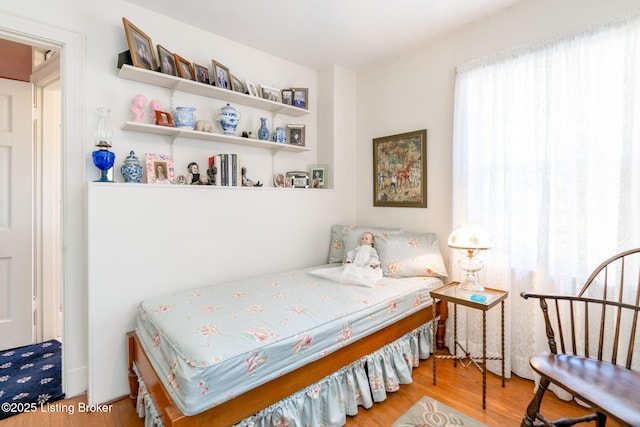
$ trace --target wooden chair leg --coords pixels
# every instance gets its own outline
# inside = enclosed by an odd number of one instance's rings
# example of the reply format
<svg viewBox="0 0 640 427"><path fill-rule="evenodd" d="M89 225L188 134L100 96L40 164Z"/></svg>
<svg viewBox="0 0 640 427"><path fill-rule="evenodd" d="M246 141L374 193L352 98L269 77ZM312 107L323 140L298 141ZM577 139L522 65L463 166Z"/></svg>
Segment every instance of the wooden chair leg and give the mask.
<svg viewBox="0 0 640 427"><path fill-rule="evenodd" d="M541 403L543 396L547 389L550 383L549 379L544 378L540 378L539 384L535 394L532 400L528 406L526 412L525 416L521 423L521 427L534 427L536 426L535 422L538 417L537 416L540 410Z"/></svg>

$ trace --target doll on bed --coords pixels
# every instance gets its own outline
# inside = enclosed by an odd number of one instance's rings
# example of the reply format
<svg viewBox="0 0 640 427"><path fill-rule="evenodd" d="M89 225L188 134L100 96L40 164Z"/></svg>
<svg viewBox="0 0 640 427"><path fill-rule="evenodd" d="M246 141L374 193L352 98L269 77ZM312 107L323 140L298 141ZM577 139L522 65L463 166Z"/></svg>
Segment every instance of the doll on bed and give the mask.
<svg viewBox="0 0 640 427"><path fill-rule="evenodd" d="M359 266L368 266L374 269L380 267L380 262L378 253L374 246L374 235L370 232L364 232L361 236L360 245L354 249L349 251L344 262L348 264L352 263Z"/></svg>
<svg viewBox="0 0 640 427"><path fill-rule="evenodd" d="M369 232L364 232L361 237L360 245L348 252L342 267L333 267L315 270L310 272L310 274L322 277L342 283L357 284L372 287L383 277L383 273L380 267L380 261L377 250L374 247L374 235Z"/></svg>

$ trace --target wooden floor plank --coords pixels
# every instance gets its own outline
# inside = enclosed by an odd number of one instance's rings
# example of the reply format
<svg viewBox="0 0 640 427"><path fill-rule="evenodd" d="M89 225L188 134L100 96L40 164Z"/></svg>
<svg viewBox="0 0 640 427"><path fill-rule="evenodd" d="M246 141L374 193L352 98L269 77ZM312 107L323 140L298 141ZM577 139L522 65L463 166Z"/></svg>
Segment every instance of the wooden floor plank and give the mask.
<svg viewBox="0 0 640 427"><path fill-rule="evenodd" d="M389 393L386 400L375 405L369 410L360 408L358 415L347 419L347 427L388 427L423 396L429 396L478 420L490 427L519 426L526 407L533 394L534 386L533 382L514 376L506 381L506 387L502 389L500 377L492 374L487 374L487 410L482 410L482 374L473 367L463 367L459 365L454 369L452 360L438 360L437 386L433 386L431 358L420 363L413 373L413 383L401 386L400 390L394 393ZM80 412L81 406L85 401L84 395L59 402L47 412L25 413L0 421L0 427L83 427L87 425L121 427L126 426L141 427L145 424L138 418L133 405L128 398L113 402L107 412ZM587 410L574 403L559 400L549 392L543 403L543 409L549 418L556 418L562 416L577 416L585 414ZM615 427L619 424L609 422L607 427ZM74 408L73 414L64 408Z"/></svg>

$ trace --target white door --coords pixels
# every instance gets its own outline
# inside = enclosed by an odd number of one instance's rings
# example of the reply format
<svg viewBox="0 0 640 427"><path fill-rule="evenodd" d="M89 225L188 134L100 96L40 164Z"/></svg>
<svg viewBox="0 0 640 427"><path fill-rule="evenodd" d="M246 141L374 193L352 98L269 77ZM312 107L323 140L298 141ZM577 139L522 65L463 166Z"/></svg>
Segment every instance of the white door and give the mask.
<svg viewBox="0 0 640 427"><path fill-rule="evenodd" d="M34 172L32 128L24 123L31 123L32 111L32 87L31 83L0 79L0 349L4 349L31 344L33 340L33 258L34 251L33 232L33 180Z"/></svg>

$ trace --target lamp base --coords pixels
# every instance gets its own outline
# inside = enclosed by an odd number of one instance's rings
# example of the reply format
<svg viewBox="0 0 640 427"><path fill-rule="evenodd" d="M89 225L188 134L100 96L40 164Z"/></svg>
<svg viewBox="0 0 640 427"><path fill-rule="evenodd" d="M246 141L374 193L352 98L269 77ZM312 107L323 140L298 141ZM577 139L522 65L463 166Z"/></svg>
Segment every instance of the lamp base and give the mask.
<svg viewBox="0 0 640 427"><path fill-rule="evenodd" d="M480 283L475 275L476 274L467 274L465 280L459 283L458 286L459 290L480 292L486 290Z"/></svg>

